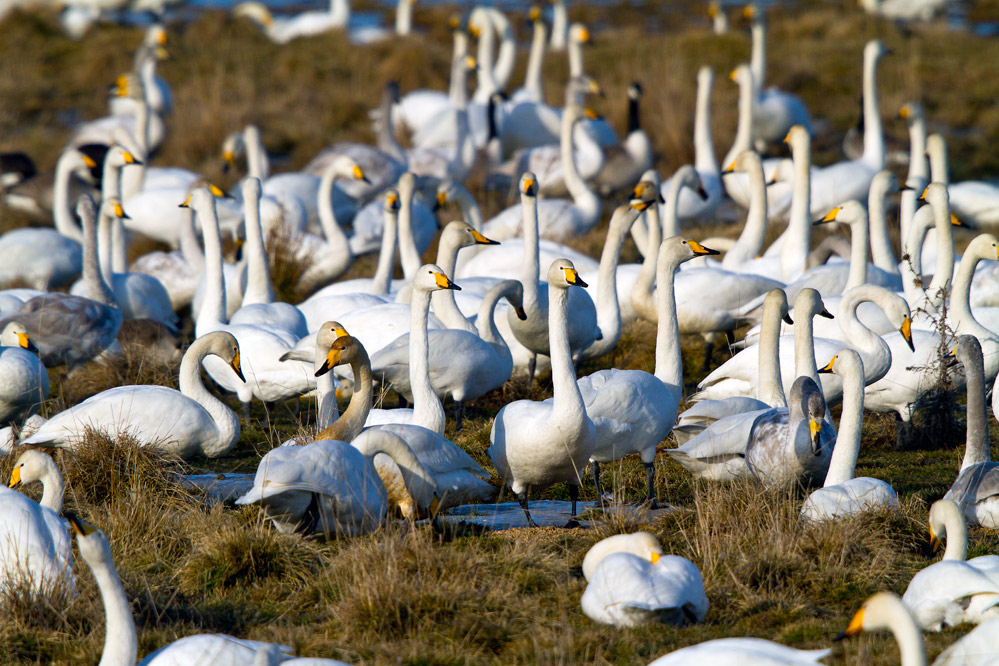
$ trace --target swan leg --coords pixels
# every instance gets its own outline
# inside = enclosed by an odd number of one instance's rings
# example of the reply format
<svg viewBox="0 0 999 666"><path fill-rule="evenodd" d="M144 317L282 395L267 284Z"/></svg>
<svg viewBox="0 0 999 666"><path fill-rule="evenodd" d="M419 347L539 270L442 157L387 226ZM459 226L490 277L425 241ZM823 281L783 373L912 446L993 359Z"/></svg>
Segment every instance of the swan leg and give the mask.
<svg viewBox="0 0 999 666"><path fill-rule="evenodd" d="M658 508L655 491L654 476L655 478L655 471L654 460L653 462L645 463L644 465L647 477L647 500L650 510L654 510Z"/></svg>
<svg viewBox="0 0 999 666"><path fill-rule="evenodd" d="M455 414L456 425L455 430L456 433L462 431L464 406L463 401L456 401Z"/></svg>
<svg viewBox="0 0 999 666"><path fill-rule="evenodd" d="M244 421L249 421L250 415L250 402L242 402L242 414Z"/></svg>
<svg viewBox="0 0 999 666"><path fill-rule="evenodd" d="M409 404L406 398L400 393L398 395L398 407L401 409L408 408Z"/></svg>
<svg viewBox="0 0 999 666"><path fill-rule="evenodd" d="M591 461L592 474L598 497L600 502L603 503L603 493L600 481L600 470L599 463L595 461Z"/></svg>
<svg viewBox="0 0 999 666"><path fill-rule="evenodd" d="M704 333L703 336L705 338L704 357L703 363L701 369L702 372L709 372L711 365L711 361L715 346L716 334L712 332L713 333Z"/></svg>
<svg viewBox="0 0 999 666"><path fill-rule="evenodd" d="M537 355L533 353L528 363L528 384L534 383L533 382L536 369L537 359Z"/></svg>
<svg viewBox="0 0 999 666"><path fill-rule="evenodd" d="M528 489L525 488L523 492L517 494L517 498L525 514L529 527L538 527L538 526L533 519L530 513L528 503Z"/></svg>
<svg viewBox="0 0 999 666"><path fill-rule="evenodd" d="M571 502L571 513L570 520L566 523L565 528L573 528L581 526L576 518L577 512L577 504L579 497L579 486L575 484L569 484L569 491Z"/></svg>

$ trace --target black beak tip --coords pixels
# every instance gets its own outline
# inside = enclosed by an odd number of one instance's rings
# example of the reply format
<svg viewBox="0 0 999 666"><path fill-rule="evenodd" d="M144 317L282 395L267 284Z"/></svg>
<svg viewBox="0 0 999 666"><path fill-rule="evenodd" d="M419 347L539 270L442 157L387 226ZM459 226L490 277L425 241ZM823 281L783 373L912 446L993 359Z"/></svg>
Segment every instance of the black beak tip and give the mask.
<svg viewBox="0 0 999 666"><path fill-rule="evenodd" d="M461 287L456 284L452 282L450 286L450 288L456 291L461 291L462 289Z"/></svg>
<svg viewBox="0 0 999 666"><path fill-rule="evenodd" d="M784 315L782 319L785 322L789 325L794 325L794 323L790 315Z"/></svg>
<svg viewBox="0 0 999 666"><path fill-rule="evenodd" d="M828 319L833 319L835 318L833 314L824 309L820 314L820 316L821 316Z"/></svg>
<svg viewBox="0 0 999 666"><path fill-rule="evenodd" d="M834 642L839 642L844 640L848 637L845 631L840 631L833 639Z"/></svg>
<svg viewBox="0 0 999 666"><path fill-rule="evenodd" d="M515 310L519 319L523 321L527 319L527 315L523 308L518 308Z"/></svg>

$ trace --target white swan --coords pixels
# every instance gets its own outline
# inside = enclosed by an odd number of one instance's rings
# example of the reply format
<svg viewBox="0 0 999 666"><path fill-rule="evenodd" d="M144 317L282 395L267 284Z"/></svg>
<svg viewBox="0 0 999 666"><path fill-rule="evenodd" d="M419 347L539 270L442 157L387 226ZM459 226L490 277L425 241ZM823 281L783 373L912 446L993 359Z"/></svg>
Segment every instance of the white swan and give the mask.
<svg viewBox="0 0 999 666"><path fill-rule="evenodd" d="M328 31L346 26L350 16L349 0L331 0L329 8L324 11L308 11L286 17L275 17L266 6L259 2L244 2L236 6L233 12L233 16L247 18L256 23L273 42L280 44L286 44L298 38L321 34Z"/></svg>
<svg viewBox="0 0 999 666"><path fill-rule="evenodd" d="M978 571L994 582L999 583L999 555L985 555L967 559L968 537L964 514L958 504L946 497L932 503L929 514L929 529L931 546L934 552L938 552L946 540L946 546L942 559L944 561L957 561L965 563Z"/></svg>
<svg viewBox="0 0 999 666"><path fill-rule="evenodd" d="M774 87L763 89L766 78L766 17L762 10L751 4L744 9L744 16L751 21L752 48L751 53L751 66L754 80L755 106L753 136L757 141L765 143L779 142L793 125L802 125L811 135L812 129L808 111L801 99L796 96Z"/></svg>
<svg viewBox="0 0 999 666"><path fill-rule="evenodd" d="M660 290L657 295L659 313L656 344L656 361L654 374L639 370L607 369L580 378L577 382L588 414L596 429L598 445L590 457L598 497L603 495L600 483L600 462L611 462L631 453L639 453L646 471L647 483L647 500L653 508L657 505L654 484L654 464L657 446L668 436L674 424L682 395L682 364L674 291L674 279L681 263L714 252L693 241L671 236L664 240L658 253L657 282Z"/></svg>
<svg viewBox="0 0 999 666"><path fill-rule="evenodd" d="M201 223L204 235L206 268L205 275L205 298L195 324L196 337L201 337L213 331L227 331L239 341L246 381L234 378L226 362L220 359L207 358L204 364L206 372L223 388L237 394L246 412L253 397L266 402L296 397L315 388L315 379L307 365L297 361L281 362L280 357L295 346L297 339L285 329L275 326L253 325L231 325L226 322L226 300L222 261L222 252L214 198L206 189L196 189L187 205L194 209Z"/></svg>
<svg viewBox="0 0 999 666"><path fill-rule="evenodd" d="M490 435L490 444L487 453L501 476L517 496L530 526L536 526L528 507L528 495L531 489L539 490L561 481L567 482L572 503L571 524L575 522L576 505L581 474L597 443L595 426L588 416L577 384L569 346L567 315L569 304L568 291L570 286L581 284L576 271L568 259L553 262L548 274L550 298L549 324L554 396L551 401L537 402L526 400L515 401L504 406L495 417Z"/></svg>
<svg viewBox="0 0 999 666"><path fill-rule="evenodd" d="M541 237L559 242L563 242L589 230L597 223L601 210L600 198L581 178L576 168L571 148L573 127L585 114L583 108L577 105L570 105L563 113L561 129L561 150L566 186L572 196L572 200L558 199L549 199L537 201L538 232ZM515 206L507 209L484 224L483 233L489 237L502 241L506 239L528 235L524 225L521 206ZM532 173L532 181L537 181Z"/></svg>
<svg viewBox="0 0 999 666"><path fill-rule="evenodd" d="M654 152L651 139L641 125L639 103L644 94L644 90L639 82L634 81L627 88L628 104L628 119L627 134L619 146L605 146L606 153L603 167L595 180L595 184L603 195L608 195L619 190L631 187L640 177L643 172L652 167L654 159ZM720 182L716 192L720 198Z"/></svg>
<svg viewBox="0 0 999 666"><path fill-rule="evenodd" d="M59 516L62 509L64 487L58 468L48 455L30 449L20 455L14 465L8 486L12 488L41 480L44 489L42 500L38 503L23 495L0 484L0 591L13 593L24 584L35 594L42 595L57 591L70 592L75 591L75 578L72 573L72 552L66 528Z"/></svg>
<svg viewBox="0 0 999 666"><path fill-rule="evenodd" d="M364 430L387 431L401 437L421 463L433 476L438 488L440 509L466 504L492 501L497 490L483 479L489 474L458 446L441 435L424 427L410 424L386 424ZM370 364L366 351L357 339L349 336L339 338L333 342L323 364L316 371L322 375L338 364L349 364L355 380L355 389L345 413L319 434L319 438L353 441L361 434L370 411L373 393ZM398 506L405 517L417 518L419 506L408 489L405 477L397 464L388 456L375 455L373 462L388 491L390 506Z"/></svg>
<svg viewBox="0 0 999 666"><path fill-rule="evenodd" d="M79 231L69 217L69 227L73 236L63 235L64 224L58 224L63 216L56 212L57 229L35 228L22 228L9 231L0 236L0 288L25 285L42 291L67 285L79 275L82 269L82 254ZM81 154L74 150L66 150L57 167L57 177L56 192L61 192L66 209L72 163L79 159ZM57 200L55 210L60 212L63 207Z"/></svg>
<svg viewBox="0 0 999 666"><path fill-rule="evenodd" d="M414 398L414 409L373 410L369 413L366 425L392 423L410 423L425 427L439 434L444 434L445 416L443 408L433 386L430 371L428 322L431 292L444 289L460 289L436 265L424 265L418 270L413 282L413 295L409 308L409 382ZM378 313L372 313L364 318L373 324L377 319ZM387 315L393 319L394 311Z"/></svg>
<svg viewBox="0 0 999 666"><path fill-rule="evenodd" d="M509 299L515 311L527 318L522 306L523 290L518 281L508 280L499 283L491 289L482 300L475 325L476 332L452 328L428 331L428 367L431 385L439 397L450 396L457 405L456 427L461 429L463 406L502 386L510 378L513 368L513 360L509 349L496 327L494 315L498 301L504 297ZM410 345L411 333L407 333L376 353L372 359L372 373L381 383L397 391L408 399L414 399L410 378L412 353Z"/></svg>
<svg viewBox="0 0 999 666"><path fill-rule="evenodd" d="M395 107L392 117L394 122L414 133L431 119L452 105L456 105L463 94L467 96L467 91L458 90L454 80L455 70L451 70L452 79L447 92L434 89L421 89L412 91L402 95ZM453 44L451 62L465 59L468 54L468 36L467 23L456 16L451 22Z"/></svg>
<svg viewBox="0 0 999 666"><path fill-rule="evenodd" d="M20 444L73 449L93 429L113 434L128 432L144 445L153 446L183 457L198 455L213 457L222 456L234 447L239 437L240 427L236 415L223 403L206 390L200 378L200 366L208 355L216 355L241 381L240 350L235 338L226 332L216 332L197 339L186 352L180 368L180 391L157 385L122 386L104 391L54 416Z"/></svg>
<svg viewBox="0 0 999 666"><path fill-rule="evenodd" d="M969 523L993 529L999 526L999 463L991 462L988 420L985 398L986 389L981 346L975 336L963 335L958 338L954 353L964 367L967 396L967 432L965 452L958 477L944 497L957 503Z"/></svg>
<svg viewBox="0 0 999 666"><path fill-rule="evenodd" d="M880 592L868 598L851 619L846 629L835 638L837 640L858 635L864 631L888 630L893 634L899 646L901 665L906 666L926 666L926 653L919 626L912 612L895 593L888 592ZM965 664L969 662L959 662Z"/></svg>
<svg viewBox="0 0 999 666"><path fill-rule="evenodd" d="M611 536L591 546L584 560L584 575L589 583L581 598L582 609L587 616L598 622L619 627L639 626L653 620L678 625L700 622L709 608L700 571L687 559L672 555L664 555L657 539L648 532Z"/></svg>
<svg viewBox="0 0 999 666"><path fill-rule="evenodd" d="M863 363L858 353L851 349L843 349L819 373L836 372L843 380L843 407L836 440L823 487L811 493L802 506L801 516L813 521L838 519L878 509L898 509L898 499L894 489L885 481L868 477L853 477L861 442L861 429L863 417L863 384L864 378Z"/></svg>
<svg viewBox="0 0 999 666"><path fill-rule="evenodd" d="M708 641L674 651L651 662L648 666L702 666L706 664L735 664L754 663L778 666L820 666L822 662L818 661L830 654L831 649L813 650L800 650L759 638L723 638Z"/></svg>
<svg viewBox="0 0 999 666"><path fill-rule="evenodd" d="M245 211L245 227L246 241L243 249L247 267L247 283L239 309L228 318L233 325L249 324L283 328L298 339L309 333L304 314L293 305L276 301L269 274L269 265L260 217L261 184L259 179L249 176L241 182Z"/></svg>
<svg viewBox="0 0 999 666"><path fill-rule="evenodd" d="M65 364L72 368L89 360L106 349L114 342L121 325L122 317L112 292L102 278L98 262L97 233L97 213L93 200L86 195L80 199L77 210L83 226L83 280L87 284L91 298L87 298L59 293L50 293L28 300L14 316L0 320L0 328L15 319L27 329L32 340L39 349L39 356L47 368Z"/></svg>
<svg viewBox="0 0 999 666"><path fill-rule="evenodd" d="M37 411L48 396L50 388L48 375L37 354L38 350L31 341L27 329L15 320L5 325L0 336L0 423L19 422Z"/></svg>

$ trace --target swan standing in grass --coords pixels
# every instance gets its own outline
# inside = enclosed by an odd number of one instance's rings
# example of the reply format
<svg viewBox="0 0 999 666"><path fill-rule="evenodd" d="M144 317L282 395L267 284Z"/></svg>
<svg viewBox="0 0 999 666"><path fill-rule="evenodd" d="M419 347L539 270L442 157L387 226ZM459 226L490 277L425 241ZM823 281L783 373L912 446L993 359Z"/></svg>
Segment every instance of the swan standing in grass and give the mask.
<svg viewBox="0 0 999 666"><path fill-rule="evenodd" d="M811 493L802 506L802 517L811 520L831 520L843 518L878 509L898 509L898 499L894 489L885 481L868 477L853 477L861 442L861 431L863 416L864 378L863 363L858 353L851 349L842 349L819 373L836 372L844 381L842 414L835 443L823 487Z"/></svg>
<svg viewBox="0 0 999 666"><path fill-rule="evenodd" d="M750 66L754 77L755 106L753 136L759 143L768 143L779 142L793 125L802 125L811 135L812 129L808 111L800 98L775 87L763 89L766 78L767 55L766 50L766 20L765 13L755 5L751 4L744 9L744 17L751 21L752 46Z"/></svg>
<svg viewBox="0 0 999 666"><path fill-rule="evenodd" d="M192 207L200 220L204 236L206 268L205 275L205 298L195 323L195 333L198 338L215 331L226 331L237 339L243 355L243 364L248 380L234 378L227 363L220 359L207 358L204 364L206 372L224 389L236 393L246 413L251 399L256 398L266 403L298 396L315 388L315 379L306 364L297 361L283 362L279 359L296 344L297 338L285 329L277 326L228 324L226 318L226 299L222 260L222 251L214 198L206 189L196 189L187 205Z"/></svg>
<svg viewBox="0 0 999 666"><path fill-rule="evenodd" d="M275 302L275 296L269 274L269 267L260 218L261 183L258 178L248 177L241 184L245 210L245 229L246 241L243 249L247 267L247 282L240 307L229 319L232 325L244 324L283 328L298 339L309 333L304 314L294 306L284 302Z"/></svg>
<svg viewBox="0 0 999 666"><path fill-rule="evenodd" d="M567 317L569 305L568 291L570 286L584 286L569 260L560 260L553 263L548 273L550 299L549 324L554 394L551 400L540 402L521 400L506 404L495 417L490 435L490 446L487 453L501 476L517 496L530 526L536 526L528 508L528 495L531 489L540 490L560 481L568 483L572 505L570 525L575 523L580 480L588 458L592 455L597 444L595 426L587 415L580 391L575 379L575 371L570 353Z"/></svg>
<svg viewBox="0 0 999 666"><path fill-rule="evenodd" d="M179 378L180 390L155 385L121 386L104 391L52 417L21 444L73 449L92 429L110 434L129 433L144 445L156 447L185 458L200 455L218 457L230 451L238 441L240 430L238 418L225 404L208 392L201 381L200 367L206 356L215 355L242 381L239 345L233 336L225 332L216 332L198 338L188 349L181 363Z"/></svg>
<svg viewBox="0 0 999 666"><path fill-rule="evenodd" d="M0 328L15 319L23 325L38 348L41 360L48 368L66 364L71 368L84 363L107 349L115 340L121 325L122 317L112 292L101 276L98 259L97 236L97 211L92 199L86 195L80 199L77 209L84 230L83 247L83 278L93 299L59 293L50 293L30 299L14 316L0 320Z"/></svg>
<svg viewBox="0 0 999 666"><path fill-rule="evenodd" d="M518 281L508 280L496 284L482 300L475 325L475 332L452 328L428 331L428 366L431 385L439 397L450 396L456 404L456 429L462 428L464 404L477 399L505 384L512 374L513 359L509 349L496 327L494 316L497 303L503 297L508 298L515 312L526 318L522 304L523 288ZM414 356L410 343L412 332L404 335L375 354L372 360L373 375L382 383L416 403L411 387L411 360Z"/></svg>
<svg viewBox="0 0 999 666"><path fill-rule="evenodd" d="M664 555L657 539L649 533L639 532L632 534L621 534L602 540L590 548L584 560L584 575L589 583L581 599L583 612L594 621L619 627L638 626L654 620L670 624L681 625L700 622L709 608L700 571L687 559L672 555Z"/></svg>
<svg viewBox="0 0 999 666"><path fill-rule="evenodd" d="M65 526L59 515L62 509L64 487L58 468L48 455L29 449L18 457L11 474L8 488L0 485L0 592L15 593L23 585L29 586L33 594L44 595L49 592L61 590L69 592L75 590L75 578L72 573L72 550ZM12 488L25 485L40 480L43 485L43 496L39 504Z"/></svg>
<svg viewBox="0 0 999 666"><path fill-rule="evenodd" d="M104 607L105 627L105 638L100 664L104 666L136 666L138 642L129 602L115 567L108 539L102 531L80 520L75 515L67 514L71 532L75 536L81 557L93 572ZM283 653L291 651L285 646L241 639L221 634L199 634L185 637L155 651L139 662L139 666L201 666L230 664L236 665L288 663L294 666L295 662L317 666L343 666L340 662L319 659L309 660L288 659Z"/></svg>
<svg viewBox="0 0 999 666"><path fill-rule="evenodd" d="M603 495L600 483L600 463L617 460L631 453L639 453L646 471L647 500L654 509L657 505L655 490L655 458L657 447L668 435L674 424L682 395L682 364L673 281L680 264L696 257L715 253L692 240L673 237L664 240L660 248L657 272L659 318L657 328L655 374L639 370L606 369L580 378L577 383L585 405L586 413L593 423L596 431L597 445L590 458L594 480L599 496Z"/></svg>
<svg viewBox="0 0 999 666"><path fill-rule="evenodd" d="M452 282L440 268L434 265L424 265L418 271L413 282L413 294L409 309L409 338L408 342L409 368L409 382L413 397L413 409L371 410L366 425L375 425L389 423L410 423L424 427L443 435L445 424L445 414L431 380L428 325L430 298L433 291L448 289L460 290L459 286Z"/></svg>
<svg viewBox="0 0 999 666"><path fill-rule="evenodd" d="M944 497L957 503L969 523L992 529L999 527L999 463L991 462L990 451L988 415L985 402L986 388L983 370L982 348L977 339L970 335L961 335L953 351L964 367L967 396L967 431L965 452L958 477Z"/></svg>
<svg viewBox="0 0 999 666"><path fill-rule="evenodd" d="M37 354L38 350L31 341L27 329L15 320L5 325L0 335L0 423L19 422L37 411L48 396L50 388L48 375Z"/></svg>
<svg viewBox="0 0 999 666"><path fill-rule="evenodd" d="M370 362L363 346L356 338L346 336L334 340L323 363L316 371L320 377L338 364L349 364L355 381L355 388L347 409L337 420L320 432L319 439L333 439L353 442L364 431L386 431L397 435L403 439L417 458L433 476L438 487L441 509L469 503L489 502L495 498L496 488L481 479L488 477L488 473L465 452L445 437L424 427L411 424L394 424L380 425L365 429L365 423L371 410L373 393ZM390 505L399 507L404 516L414 519L417 515L417 502L407 489L406 478L395 462L388 456L376 455L373 462L389 493Z"/></svg>

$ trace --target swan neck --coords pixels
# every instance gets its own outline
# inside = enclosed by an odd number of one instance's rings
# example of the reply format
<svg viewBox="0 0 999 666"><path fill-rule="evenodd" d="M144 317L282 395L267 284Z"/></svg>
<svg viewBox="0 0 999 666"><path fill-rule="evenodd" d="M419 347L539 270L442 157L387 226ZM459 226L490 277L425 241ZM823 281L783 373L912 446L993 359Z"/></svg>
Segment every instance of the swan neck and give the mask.
<svg viewBox="0 0 999 666"><path fill-rule="evenodd" d="M892 248L886 218L886 190L884 186L872 186L869 196L869 229L871 252L874 265L890 274L899 275L898 263Z"/></svg>
<svg viewBox="0 0 999 666"><path fill-rule="evenodd" d="M181 226L179 234L179 249L184 260L188 265L193 274L200 274L204 272L204 263L205 263L203 251L198 241L194 223L194 211L188 208L186 221Z"/></svg>
<svg viewBox="0 0 999 666"><path fill-rule="evenodd" d="M919 179L923 181L928 181L930 174L930 166L926 156L927 146L927 132L925 119L921 114L911 120L909 127L910 149L910 157L908 175L908 179Z"/></svg>
<svg viewBox="0 0 999 666"><path fill-rule="evenodd" d="M568 288L549 284L549 339L554 401L554 412L559 415L585 413L583 402L577 383L568 340Z"/></svg>
<svg viewBox="0 0 999 666"><path fill-rule="evenodd" d="M862 160L877 171L885 168L885 151L881 117L880 113L877 80L877 69L879 56L875 55L870 58L865 58L863 76L864 150Z"/></svg>
<svg viewBox="0 0 999 666"><path fill-rule="evenodd" d="M657 250L650 247L649 253L658 256L658 266L656 302L658 313L654 376L662 382L679 403L682 391L682 363L676 305L674 282L678 263L665 255L664 250L669 246L663 246Z"/></svg>
<svg viewBox="0 0 999 666"><path fill-rule="evenodd" d="M522 270L522 281L524 289L524 301L526 306L536 306L539 300L540 251L539 244L537 197L522 193L523 224L524 232L524 260Z"/></svg>
<svg viewBox="0 0 999 666"><path fill-rule="evenodd" d="M112 279L112 252L113 246L112 231L112 227L114 223L111 216L105 212L103 205L99 214L98 231L98 247L99 267L101 280L111 285Z"/></svg>
<svg viewBox="0 0 999 666"><path fill-rule="evenodd" d="M920 629L907 609L899 603L899 607L894 612L890 622L890 629L899 647L901 666L927 666L925 647Z"/></svg>
<svg viewBox="0 0 999 666"><path fill-rule="evenodd" d="M752 126L754 101L753 96L753 81L746 81L744 77L739 77L738 116L736 134L732 146L724 159L724 167L726 168L743 152L752 148Z"/></svg>
<svg viewBox="0 0 999 666"><path fill-rule="evenodd" d="M598 325L602 334L602 339L593 342L584 352L583 359L597 358L610 352L617 344L620 338L622 323L617 291L617 270L622 246L632 225L641 212L630 208L616 225L613 218L606 237L598 269L598 286L596 304Z"/></svg>
<svg viewBox="0 0 999 666"><path fill-rule="evenodd" d="M471 333L476 333L476 328L461 312L456 303L454 290L446 289L436 291L431 294L431 301L433 312L447 328L452 328L465 330ZM454 276L459 248L451 234L444 233L438 248L437 264L447 276Z"/></svg>
<svg viewBox="0 0 999 666"><path fill-rule="evenodd" d="M694 131L695 165L698 171L717 175L720 171L714 149L710 120L710 110L713 81L713 76L706 76L699 80L699 84L695 105ZM635 100L635 113L637 119L637 100Z"/></svg>
<svg viewBox="0 0 999 666"><path fill-rule="evenodd" d="M399 0L396 11L396 24L395 22L396 33L401 36L405 36L411 34L412 24L412 10L413 2L410 0Z"/></svg>
<svg viewBox="0 0 999 666"><path fill-rule="evenodd" d="M642 265L631 292L632 305L636 312L644 319L654 322L658 321L658 310L656 302L653 296L656 286L659 249L662 243L662 226L660 221L658 203L654 202L645 212L647 233L646 250Z"/></svg>
<svg viewBox="0 0 999 666"><path fill-rule="evenodd" d="M252 196L244 199L245 231L245 253L247 265L247 283L241 305L261 304L272 303L274 299L274 292L270 281L267 256L263 238L260 216L259 199Z"/></svg>
<svg viewBox="0 0 999 666"><path fill-rule="evenodd" d="M580 176L575 161L575 152L573 148L574 128L580 119L577 115L566 110L563 114L560 149L565 185L574 202L575 207L580 210L583 216L594 220L599 217L600 207L600 200Z"/></svg>
<svg viewBox="0 0 999 666"><path fill-rule="evenodd" d="M760 382L757 394L758 399L774 407L786 407L786 400L779 368L779 349L781 333L781 316L780 307L776 303L765 309L761 329L758 363L760 370Z"/></svg>
<svg viewBox="0 0 999 666"><path fill-rule="evenodd" d="M542 77L543 69L544 55L547 38L547 31L543 21L535 21L533 27L533 37L525 77L525 88L536 102L541 103L545 102Z"/></svg>
<svg viewBox="0 0 999 666"><path fill-rule="evenodd" d="M509 282L505 284L498 284L488 291L481 302L479 307L475 324L475 333L483 340L496 347L508 348L495 323L495 309L499 300L511 292L516 283Z"/></svg>
<svg viewBox="0 0 999 666"><path fill-rule="evenodd" d="M398 466L406 487L421 508L429 507L437 488L436 481L416 456L410 447L396 434L383 430L369 430L363 436L354 440L351 444L370 460L380 453L388 456Z"/></svg>
<svg viewBox="0 0 999 666"><path fill-rule="evenodd" d="M114 296L103 277L99 258L97 221L91 222L84 222L84 228L82 248L83 265L82 270L82 277L88 297L108 305L115 305ZM103 217L99 211L98 216Z"/></svg>
<svg viewBox="0 0 999 666"><path fill-rule="evenodd" d="M398 239L400 256L404 275L407 280L412 281L422 264L419 252L416 246L412 226L413 191L405 187L400 194L400 208L398 216Z"/></svg>
<svg viewBox="0 0 999 666"><path fill-rule="evenodd" d="M182 359L179 374L179 388L181 393L201 405L208 413L218 429L216 444L212 449L205 445L204 453L208 456L217 455L226 450L239 439L240 424L237 416L228 406L207 390L202 381L200 370L204 359L210 354L209 346L213 337L202 337L193 342Z"/></svg>
<svg viewBox="0 0 999 666"><path fill-rule="evenodd" d="M383 235L376 269L371 286L371 294L384 295L389 294L394 268L397 239L397 222L398 216L396 212L385 210L383 214Z"/></svg>
<svg viewBox="0 0 999 666"><path fill-rule="evenodd" d="M816 364L814 350L813 329L814 321L811 314L806 314L795 309L796 318L794 328L795 366L795 377L807 376L812 379L817 385L821 387Z"/></svg>
<svg viewBox="0 0 999 666"><path fill-rule="evenodd" d="M109 547L107 562L101 562L91 567L101 595L105 611L106 633L104 647L99 666L132 666L136 663L137 649L137 639L135 627L126 595L110 555Z"/></svg>
<svg viewBox="0 0 999 666"><path fill-rule="evenodd" d="M478 68L477 73L477 85L475 93L475 102L486 103L491 95L499 90L494 77L494 63L493 52L495 44L495 36L491 20L483 14L483 24L478 42L477 57Z"/></svg>
<svg viewBox="0 0 999 666"><path fill-rule="evenodd" d="M750 204L744 228L732 249L726 253L722 263L723 268L734 269L760 254L762 249L767 229L767 198L766 185L762 165L758 160L754 160L747 174L750 186Z"/></svg>
<svg viewBox="0 0 999 666"><path fill-rule="evenodd" d="M317 204L319 223L326 240L326 246L322 251L337 259L350 254L349 242L346 235L338 223L333 204L333 195L335 183L338 177L335 169L330 169L324 174L319 186L319 198Z"/></svg>
<svg viewBox="0 0 999 666"><path fill-rule="evenodd" d="M662 224L662 238L668 238L680 235L681 231L678 216L678 207L680 192L683 187L682 179L675 175L670 181L670 186L668 190L664 206L665 212Z"/></svg>
<svg viewBox="0 0 999 666"><path fill-rule="evenodd" d="M73 171L77 161L75 154L70 151L66 151L60 156L55 169L53 192L53 212L54 224L59 233L74 240L82 241L83 237L82 230L75 220L70 199L70 187Z"/></svg>
<svg viewBox="0 0 999 666"><path fill-rule="evenodd" d="M864 378L863 373L859 368L851 367L850 371L843 375L843 388L842 411L835 445L833 450L827 475L824 483L826 487L843 483L853 478L861 442L861 432L863 416ZM843 363L842 355L836 363Z"/></svg>
<svg viewBox="0 0 999 666"><path fill-rule="evenodd" d="M766 69L766 25L762 17L757 17L752 21L751 28L751 33L752 43L751 50L750 69L753 75L753 93L756 98L760 97L765 79Z"/></svg>
<svg viewBox="0 0 999 666"><path fill-rule="evenodd" d="M54 462L49 459L41 476L41 480L43 488L43 494L39 504L43 507L50 509L56 513L61 514L63 506L65 487L62 477Z"/></svg>
<svg viewBox="0 0 999 666"><path fill-rule="evenodd" d="M932 205L937 246L937 263L933 277L927 290L930 298L935 305L939 305L949 291L954 269L954 245L950 215L949 203L945 201L937 205Z"/></svg>
<svg viewBox="0 0 999 666"><path fill-rule="evenodd" d="M584 73L583 48L581 43L577 40L569 39L567 45L569 69L569 78L571 79L582 76Z"/></svg>
<svg viewBox="0 0 999 666"><path fill-rule="evenodd" d="M944 528L946 532L946 547L942 559L946 561L965 561L967 556L967 543L968 539L966 521L959 507L954 504L946 504L946 509L944 513Z"/></svg>
<svg viewBox="0 0 999 666"><path fill-rule="evenodd" d="M811 225L810 220L810 145L806 139L803 145L795 146L792 153L794 175L792 198L788 221L787 234L781 253L781 269L785 281L789 282L801 274L804 269L809 249Z"/></svg>
<svg viewBox="0 0 999 666"><path fill-rule="evenodd" d="M851 248L849 272L847 283L844 289L847 289L865 284L867 280L868 266L867 258L868 252L868 215L862 211L856 220L850 224L851 232Z"/></svg>
<svg viewBox="0 0 999 666"><path fill-rule="evenodd" d="M966 379L967 402L966 429L966 448L961 467L962 471L971 466L978 463L985 463L990 461L990 448L986 399L986 390L983 360L981 354L974 354L969 358L963 359Z"/></svg>
<svg viewBox="0 0 999 666"><path fill-rule="evenodd" d="M202 229L205 261L204 285L204 298L196 322L196 334L201 335L226 323L226 297L224 283L222 248L217 215L213 201L204 211L198 211Z"/></svg>
<svg viewBox="0 0 999 666"><path fill-rule="evenodd" d="M333 440L351 442L361 433L370 411L373 397L373 386L371 374L370 360L364 348L359 345L350 364L354 380L354 391L347 408L341 415L319 433L316 440Z"/></svg>
<svg viewBox="0 0 999 666"><path fill-rule="evenodd" d="M443 435L445 424L445 416L441 402L434 390L430 379L428 322L430 299L430 293L427 289L414 288L411 305L410 358L410 383L414 400L413 423L427 428Z"/></svg>
<svg viewBox="0 0 999 666"><path fill-rule="evenodd" d="M269 177L269 163L262 142L259 131L255 128L251 129L248 128L244 133L244 141L247 157L247 176L259 179L262 183Z"/></svg>

